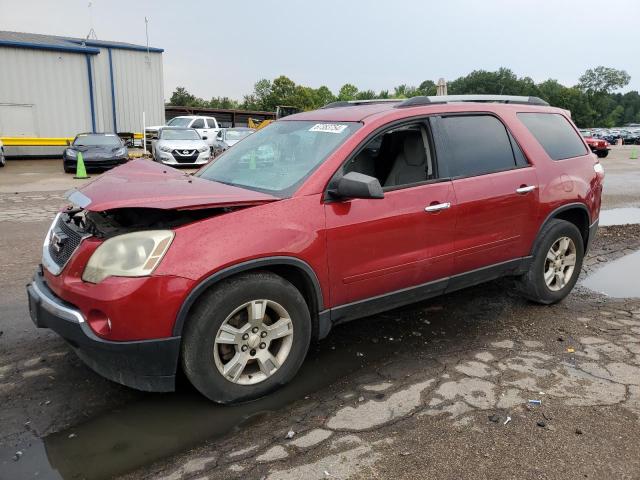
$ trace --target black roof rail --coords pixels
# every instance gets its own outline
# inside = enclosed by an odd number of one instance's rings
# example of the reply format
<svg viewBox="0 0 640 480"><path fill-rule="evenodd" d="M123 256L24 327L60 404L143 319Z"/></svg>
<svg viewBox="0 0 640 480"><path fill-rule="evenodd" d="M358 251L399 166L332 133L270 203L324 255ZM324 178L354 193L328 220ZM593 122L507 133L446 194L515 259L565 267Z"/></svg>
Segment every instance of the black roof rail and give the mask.
<svg viewBox="0 0 640 480"><path fill-rule="evenodd" d="M448 95L444 96L420 96L412 97L395 106L395 108L403 108L436 104L462 102L491 103L500 103L515 104L549 106L547 102L538 97L532 96L493 95Z"/></svg>
<svg viewBox="0 0 640 480"><path fill-rule="evenodd" d="M337 101L329 103L319 109L326 109L342 107L355 106L372 104L393 103L401 102L401 99L372 99L368 100L364 100L342 101Z"/></svg>

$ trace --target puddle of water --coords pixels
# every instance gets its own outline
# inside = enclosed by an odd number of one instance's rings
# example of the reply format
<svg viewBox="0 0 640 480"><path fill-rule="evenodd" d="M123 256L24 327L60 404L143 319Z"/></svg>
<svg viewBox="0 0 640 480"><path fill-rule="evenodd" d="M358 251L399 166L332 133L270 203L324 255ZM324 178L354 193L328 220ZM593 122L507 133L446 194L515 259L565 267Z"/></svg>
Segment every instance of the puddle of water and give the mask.
<svg viewBox="0 0 640 480"><path fill-rule="evenodd" d="M640 208L634 207L630 207L626 208L618 208L600 211L599 226L611 226L615 225L640 224Z"/></svg>
<svg viewBox="0 0 640 480"><path fill-rule="evenodd" d="M582 285L594 291L616 298L627 298L640 297L640 283L638 280L638 271L640 271L640 251L627 255L604 266L587 277L582 283Z"/></svg>
<svg viewBox="0 0 640 480"><path fill-rule="evenodd" d="M146 394L138 401L63 431L52 434L42 439L33 439L19 461L9 460L16 450L0 452L0 479L46 478L59 479L101 479L110 478L178 453L241 428L250 421L259 421L263 417L330 385L341 378L382 358L389 356L399 345L382 340L377 344L357 338L347 338L337 334L334 341L328 340L312 351L293 381L278 391L260 400L236 406L223 406L212 403L189 387L183 386L180 392L172 394ZM364 356L357 356L355 352L362 352Z"/></svg>

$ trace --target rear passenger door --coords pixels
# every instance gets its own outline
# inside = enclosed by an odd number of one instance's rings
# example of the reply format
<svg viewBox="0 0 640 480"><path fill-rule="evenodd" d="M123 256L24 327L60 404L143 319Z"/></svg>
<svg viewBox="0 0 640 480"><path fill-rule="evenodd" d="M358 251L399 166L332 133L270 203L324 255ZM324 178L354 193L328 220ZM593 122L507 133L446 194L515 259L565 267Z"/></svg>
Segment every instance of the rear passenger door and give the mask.
<svg viewBox="0 0 640 480"><path fill-rule="evenodd" d="M457 220L454 246L455 254L453 275L478 269L528 255L528 246L524 240L529 237L529 230L537 213L538 201L538 182L535 168L527 160L519 146L500 119L490 114L465 114L439 117L435 122L443 140L439 157L446 161L450 173L457 202Z"/></svg>

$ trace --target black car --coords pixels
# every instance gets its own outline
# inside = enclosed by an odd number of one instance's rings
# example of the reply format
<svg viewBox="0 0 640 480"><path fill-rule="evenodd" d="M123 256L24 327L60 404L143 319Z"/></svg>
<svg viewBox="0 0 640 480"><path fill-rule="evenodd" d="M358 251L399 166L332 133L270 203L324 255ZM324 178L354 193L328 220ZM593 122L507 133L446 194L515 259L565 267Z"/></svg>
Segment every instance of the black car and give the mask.
<svg viewBox="0 0 640 480"><path fill-rule="evenodd" d="M63 154L63 165L65 173L72 173L76 171L78 153L81 152L85 165L86 169L108 169L124 163L128 160L128 149L118 135L111 133L82 133L77 135L72 143L65 150Z"/></svg>

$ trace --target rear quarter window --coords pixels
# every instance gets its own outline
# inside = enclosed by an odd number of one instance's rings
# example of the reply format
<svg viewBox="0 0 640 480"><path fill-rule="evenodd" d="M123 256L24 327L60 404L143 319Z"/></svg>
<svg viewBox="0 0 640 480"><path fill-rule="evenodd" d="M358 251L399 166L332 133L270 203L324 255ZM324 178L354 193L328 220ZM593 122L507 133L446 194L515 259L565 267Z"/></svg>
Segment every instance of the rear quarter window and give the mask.
<svg viewBox="0 0 640 480"><path fill-rule="evenodd" d="M552 160L559 160L586 155L587 151L581 138L566 118L560 114L548 113L517 113L518 117L535 137Z"/></svg>

